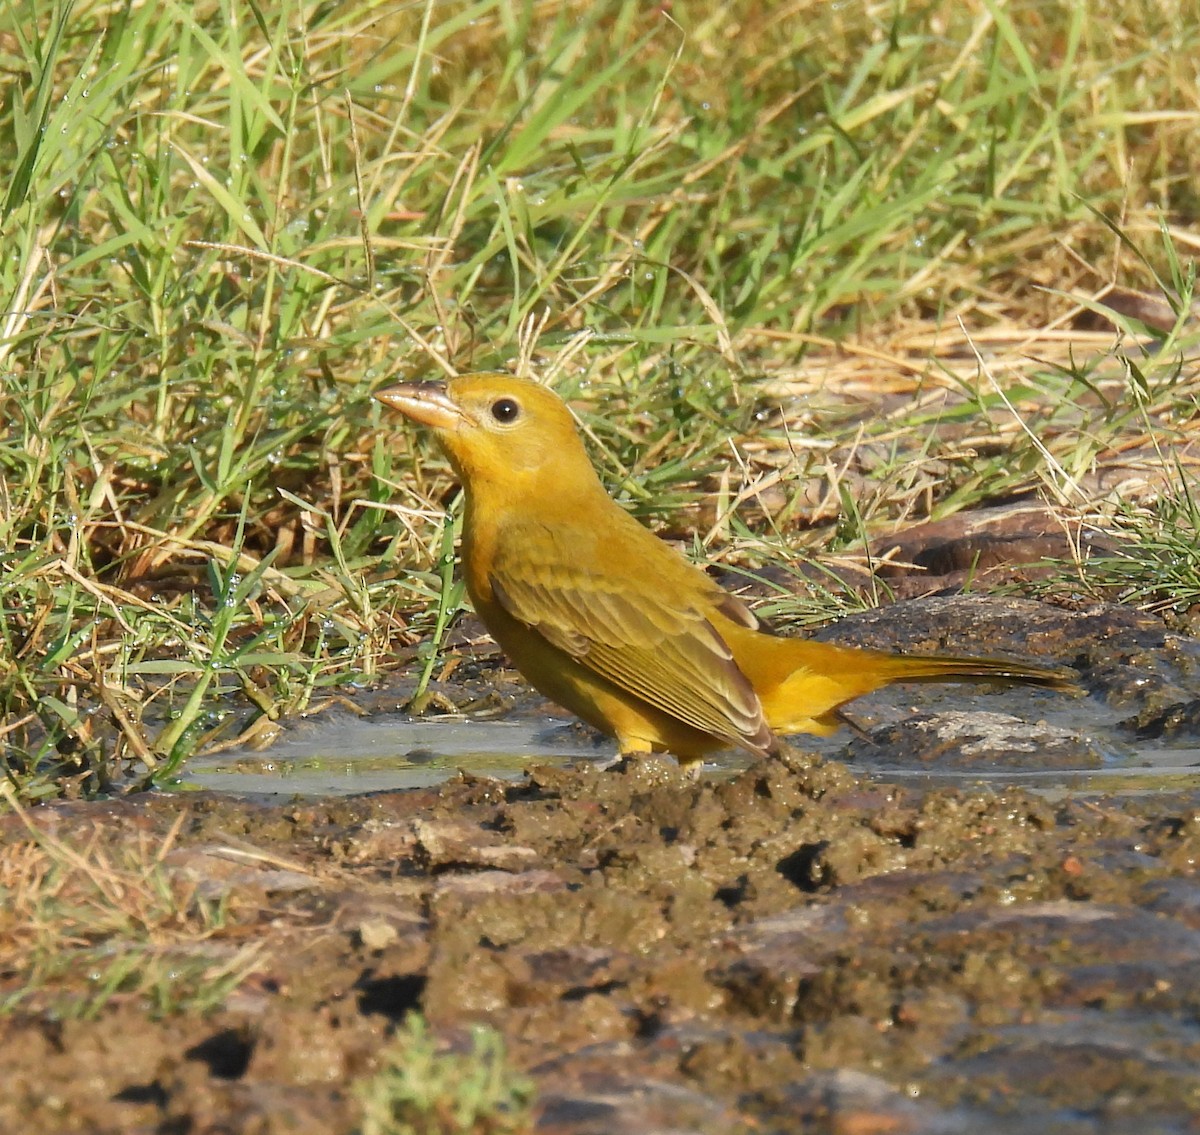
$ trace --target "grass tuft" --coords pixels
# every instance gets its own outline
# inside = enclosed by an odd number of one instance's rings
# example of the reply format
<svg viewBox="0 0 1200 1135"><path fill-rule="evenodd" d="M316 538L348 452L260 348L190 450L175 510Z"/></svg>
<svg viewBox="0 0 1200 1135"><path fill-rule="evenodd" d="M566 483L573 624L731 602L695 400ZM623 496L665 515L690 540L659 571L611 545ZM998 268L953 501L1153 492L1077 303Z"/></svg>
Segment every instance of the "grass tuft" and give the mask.
<svg viewBox="0 0 1200 1135"><path fill-rule="evenodd" d="M502 1038L493 1029L474 1027L470 1052L454 1053L438 1043L420 1016L413 1013L380 1056L380 1070L356 1086L363 1115L361 1127L362 1135L519 1135L533 1130L530 1109L534 1085L508 1068Z"/></svg>
<svg viewBox="0 0 1200 1135"><path fill-rule="evenodd" d="M231 918L225 898L207 899L166 864L180 824L155 848L127 840L116 850L97 831L84 843L65 842L30 820L11 785L3 785L0 793L25 822L30 838L6 843L0 856L0 1013L47 1013L57 1017L94 1018L115 1001L135 999L157 1016L180 1011L204 1012L222 1004L229 993L264 964L259 944L229 947L216 943Z"/></svg>

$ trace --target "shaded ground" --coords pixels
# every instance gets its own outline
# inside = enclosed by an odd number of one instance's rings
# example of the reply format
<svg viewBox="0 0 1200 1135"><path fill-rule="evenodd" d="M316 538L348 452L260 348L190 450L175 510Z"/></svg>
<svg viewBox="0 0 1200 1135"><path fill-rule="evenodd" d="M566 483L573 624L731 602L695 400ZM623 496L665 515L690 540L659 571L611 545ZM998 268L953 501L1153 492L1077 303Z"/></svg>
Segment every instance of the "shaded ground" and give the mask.
<svg viewBox="0 0 1200 1135"><path fill-rule="evenodd" d="M514 1063L538 1084L537 1130L562 1135L760 1132L1189 1132L1200 1126L1200 782L1123 798L1048 797L1017 790L918 790L870 781L797 750L721 781L693 781L664 759L615 768L535 768L519 783L458 776L438 789L269 807L208 794L54 806L0 821L0 991L7 1088L0 1096L0 1130L243 1133L354 1131L358 1116L353 1086L374 1070L389 1032L418 1008L447 1043L464 1045L468 1023L486 1022L504 1034ZM1063 612L1036 604L953 599L903 605L839 625L839 636L930 649L986 648L1074 662L1094 699L1129 712L1123 731L1194 736L1197 644L1119 607ZM867 715L872 735L912 766L933 743L937 762L954 759L942 734ZM990 760L1036 762L1042 741L1012 756L1000 745Z"/></svg>

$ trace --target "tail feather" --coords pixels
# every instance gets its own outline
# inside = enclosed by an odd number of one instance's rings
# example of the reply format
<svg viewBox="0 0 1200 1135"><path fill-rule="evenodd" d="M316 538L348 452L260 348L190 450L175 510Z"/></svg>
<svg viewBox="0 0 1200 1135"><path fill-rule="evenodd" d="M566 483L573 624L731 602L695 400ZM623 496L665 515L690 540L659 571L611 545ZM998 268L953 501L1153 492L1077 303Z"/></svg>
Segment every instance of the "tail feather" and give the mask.
<svg viewBox="0 0 1200 1135"><path fill-rule="evenodd" d="M777 733L806 732L824 736L834 731L840 723L834 712L844 704L884 686L901 681L955 681L1015 682L1060 690L1077 689L1072 671L1013 660L955 656L913 656L837 646L800 639L779 638L749 631L727 635L738 665L751 681L760 698L769 727Z"/></svg>
<svg viewBox="0 0 1200 1135"><path fill-rule="evenodd" d="M1052 668L1014 660L959 656L927 656L884 655L890 681L962 679L980 681L1010 681L1041 687L1064 690L1075 688L1077 675L1063 668Z"/></svg>

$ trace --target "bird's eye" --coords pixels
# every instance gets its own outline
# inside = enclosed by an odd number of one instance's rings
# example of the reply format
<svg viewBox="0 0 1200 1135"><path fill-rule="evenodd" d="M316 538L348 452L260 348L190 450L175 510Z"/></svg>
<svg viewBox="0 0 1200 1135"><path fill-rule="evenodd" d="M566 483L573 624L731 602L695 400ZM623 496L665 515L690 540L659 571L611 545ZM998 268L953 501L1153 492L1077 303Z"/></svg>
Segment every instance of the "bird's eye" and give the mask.
<svg viewBox="0 0 1200 1135"><path fill-rule="evenodd" d="M520 406L513 398L503 397L494 402L491 407L491 414L497 422L508 424L516 420L520 413Z"/></svg>

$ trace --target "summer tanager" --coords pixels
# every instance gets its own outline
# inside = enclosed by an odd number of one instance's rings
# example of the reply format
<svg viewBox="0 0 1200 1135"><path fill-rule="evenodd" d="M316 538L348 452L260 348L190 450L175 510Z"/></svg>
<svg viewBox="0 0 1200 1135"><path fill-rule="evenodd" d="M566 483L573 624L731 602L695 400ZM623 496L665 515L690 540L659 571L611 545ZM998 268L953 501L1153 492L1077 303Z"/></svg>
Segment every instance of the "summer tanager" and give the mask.
<svg viewBox="0 0 1200 1135"><path fill-rule="evenodd" d="M636 521L607 495L587 456L568 409L558 396L537 382L497 373L479 373L440 383L398 384L376 393L379 400L431 428L466 490L462 553L467 594L490 633L534 688L617 740L623 754L668 751L687 763L717 749L738 746L760 756L776 749L776 734L830 734L841 724L836 712L841 705L889 683L911 679L1007 679L1053 687L1068 685L1063 672L1020 662L949 656L904 656L766 634L746 606Z"/></svg>

